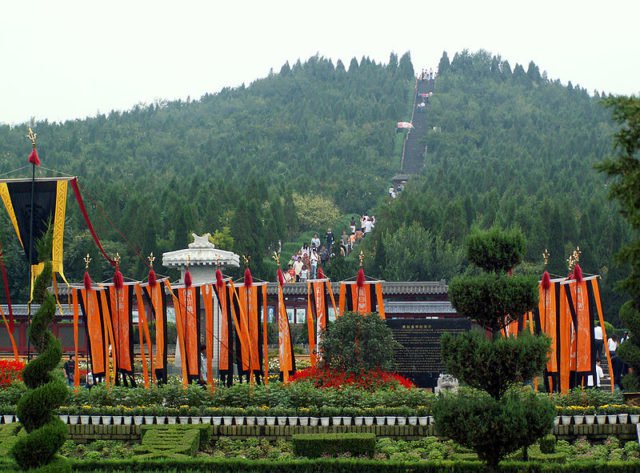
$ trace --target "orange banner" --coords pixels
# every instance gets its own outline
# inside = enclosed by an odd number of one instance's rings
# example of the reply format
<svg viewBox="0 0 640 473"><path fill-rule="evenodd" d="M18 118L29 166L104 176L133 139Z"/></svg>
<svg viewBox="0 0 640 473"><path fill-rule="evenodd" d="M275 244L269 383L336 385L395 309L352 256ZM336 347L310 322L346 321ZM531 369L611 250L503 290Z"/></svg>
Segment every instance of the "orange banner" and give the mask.
<svg viewBox="0 0 640 473"><path fill-rule="evenodd" d="M131 286L125 285L122 289L117 289L113 286L108 286L111 319L114 335L114 348L116 352L116 357L118 361L117 370L122 371L129 374L133 374L133 353L133 341L131 337L131 319L130 296Z"/></svg>
<svg viewBox="0 0 640 473"><path fill-rule="evenodd" d="M93 377L100 377L105 375L106 371L105 361L108 356L108 349L105 349L105 342L106 334L103 325L103 321L98 299L97 291L92 289L88 291L84 289L81 292L83 302L82 306L84 317L92 368Z"/></svg>
<svg viewBox="0 0 640 473"><path fill-rule="evenodd" d="M280 370L283 376L283 381L288 384L290 372L293 370L293 360L292 347L290 330L288 317L284 301L282 287L278 284L278 322L279 336L278 340L279 348L279 356Z"/></svg>

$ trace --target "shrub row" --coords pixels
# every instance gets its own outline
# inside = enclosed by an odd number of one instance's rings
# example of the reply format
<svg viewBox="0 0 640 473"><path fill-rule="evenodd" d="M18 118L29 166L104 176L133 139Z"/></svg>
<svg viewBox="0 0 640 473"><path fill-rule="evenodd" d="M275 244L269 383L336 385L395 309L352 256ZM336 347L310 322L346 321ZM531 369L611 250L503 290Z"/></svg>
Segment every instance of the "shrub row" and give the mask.
<svg viewBox="0 0 640 473"><path fill-rule="evenodd" d="M110 460L73 462L73 471L110 472L128 471L145 472L172 472L176 471L230 473L256 472L261 473L352 473L365 471L375 473L457 473L486 472L486 467L483 463L476 461L403 462L382 462L364 459L338 459L316 458L318 459L275 461L252 461L241 459L167 459L160 461ZM498 472L505 473L636 473L640 470L640 462L580 462L561 464L542 461L528 462L502 462L498 467Z"/></svg>
<svg viewBox="0 0 640 473"><path fill-rule="evenodd" d="M344 433L340 434L299 434L293 435L292 440L293 445L296 455L311 458L315 458L326 455L338 455L349 453L354 456L364 456L373 457L376 445L376 438L375 434L359 433Z"/></svg>

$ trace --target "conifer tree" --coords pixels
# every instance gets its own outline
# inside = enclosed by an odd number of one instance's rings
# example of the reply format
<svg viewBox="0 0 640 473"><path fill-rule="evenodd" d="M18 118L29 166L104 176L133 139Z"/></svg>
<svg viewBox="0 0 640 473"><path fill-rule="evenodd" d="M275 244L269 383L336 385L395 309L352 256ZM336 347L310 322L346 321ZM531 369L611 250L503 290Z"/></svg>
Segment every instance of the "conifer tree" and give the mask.
<svg viewBox="0 0 640 473"><path fill-rule="evenodd" d="M523 389L520 384L531 380L544 370L550 342L546 336L534 336L525 331L516 338L501 336L501 329L519 315L531 310L537 302L537 281L527 276L509 276L508 272L520 263L526 247L522 232L495 229L487 231L476 231L467 239L467 258L485 273L475 276L460 276L452 280L449 289L450 298L458 313L472 319L486 331L473 331L458 335L445 334L442 339L442 352L446 370L473 390L440 396L433 408L438 433L474 450L490 469L495 469L504 456L531 444L551 430L556 411L549 400L538 397L527 388Z"/></svg>
<svg viewBox="0 0 640 473"><path fill-rule="evenodd" d="M67 427L54 412L68 397L68 388L62 379L56 375L55 371L62 357L61 343L48 328L53 319L56 309L55 298L46 290L52 276L52 263L48 258L43 261L45 267L34 283L34 301L41 306L33 317L29 331L30 340L39 355L27 364L23 372L23 378L28 390L18 402L16 411L21 423L28 435L20 438L11 450L11 454L22 469L41 472L71 472L71 467L67 460L62 457L56 457L56 454L67 438ZM42 258L46 255L51 255L52 233L51 229L38 243L38 255Z"/></svg>
<svg viewBox="0 0 640 473"><path fill-rule="evenodd" d="M614 120L622 126L615 136L615 146L619 153L617 157L608 159L596 167L613 179L610 189L610 197L620 203L620 212L629 223L635 232L635 239L620 252L619 257L630 265L631 273L620 283L620 287L632 297L620 308L620 318L631 334L630 338L619 346L617 353L620 358L633 368L623 379L623 387L628 390L640 391L640 240L637 233L640 228L640 97L610 97L603 100L604 105L612 110Z"/></svg>

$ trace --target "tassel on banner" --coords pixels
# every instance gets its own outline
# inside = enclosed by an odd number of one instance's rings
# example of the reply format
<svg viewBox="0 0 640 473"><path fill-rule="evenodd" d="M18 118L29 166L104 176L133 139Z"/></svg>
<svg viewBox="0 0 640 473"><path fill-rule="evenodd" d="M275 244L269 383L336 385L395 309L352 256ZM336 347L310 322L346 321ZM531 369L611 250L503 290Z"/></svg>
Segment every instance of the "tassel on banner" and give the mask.
<svg viewBox="0 0 640 473"><path fill-rule="evenodd" d="M251 272L249 268L247 267L244 274L244 286L247 288L251 287L253 283L253 280Z"/></svg>
<svg viewBox="0 0 640 473"><path fill-rule="evenodd" d="M576 264L573 271L573 276L574 278L578 283L583 281L583 273L581 268L579 264Z"/></svg>
<svg viewBox="0 0 640 473"><path fill-rule="evenodd" d="M365 276L363 268L361 267L358 271L357 275L356 284L358 288L360 288L364 287L366 279Z"/></svg>
<svg viewBox="0 0 640 473"><path fill-rule="evenodd" d="M542 276L541 285L544 291L548 291L551 285L551 280L549 272L545 270Z"/></svg>
<svg viewBox="0 0 640 473"><path fill-rule="evenodd" d="M189 270L188 269L185 271L184 278L184 284L186 288L190 288L192 285L192 277Z"/></svg>
<svg viewBox="0 0 640 473"><path fill-rule="evenodd" d="M155 287L157 283L157 279L155 271L151 268L148 275L148 283L151 288L153 288Z"/></svg>
<svg viewBox="0 0 640 473"><path fill-rule="evenodd" d="M216 279L216 284L217 288L221 289L224 288L224 280L223 275L220 269L218 268L216 271L215 275Z"/></svg>
<svg viewBox="0 0 640 473"><path fill-rule="evenodd" d="M285 283L284 277L281 269L279 268L278 267L277 273L277 277L280 287L283 287Z"/></svg>
<svg viewBox="0 0 640 473"><path fill-rule="evenodd" d="M317 277L319 279L326 279L326 277L323 271L322 267L320 267L318 268Z"/></svg>
<svg viewBox="0 0 640 473"><path fill-rule="evenodd" d="M114 274L113 281L115 288L119 290L123 288L124 286L124 279L122 274L117 266Z"/></svg>

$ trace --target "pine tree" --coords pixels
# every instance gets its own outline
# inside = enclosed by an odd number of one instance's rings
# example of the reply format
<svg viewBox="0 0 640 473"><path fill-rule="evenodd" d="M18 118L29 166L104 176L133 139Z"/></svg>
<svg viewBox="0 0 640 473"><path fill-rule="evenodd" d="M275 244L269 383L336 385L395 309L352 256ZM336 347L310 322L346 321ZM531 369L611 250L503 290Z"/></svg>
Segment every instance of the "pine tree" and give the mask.
<svg viewBox="0 0 640 473"><path fill-rule="evenodd" d="M620 287L631 296L631 300L627 301L620 309L620 318L631 333L630 339L618 347L618 356L633 368L623 380L624 389L640 391L640 239L636 236L640 226L640 97L609 97L602 102L612 110L613 119L622 126L615 136L615 146L619 153L616 158L609 158L596 167L613 179L610 189L610 197L620 203L620 212L629 223L635 232L635 239L620 252L620 258L628 263L632 272L620 283Z"/></svg>

